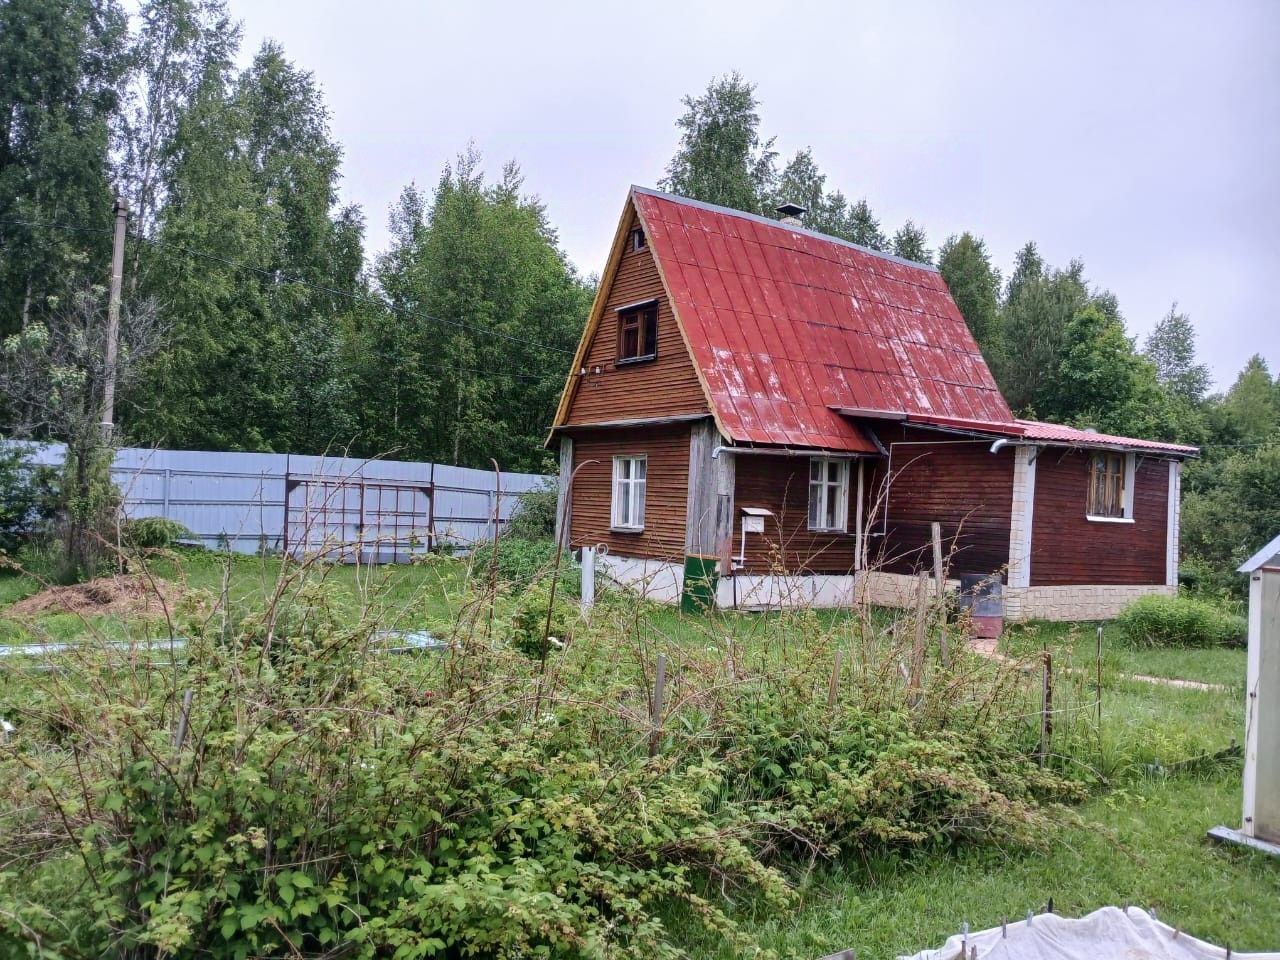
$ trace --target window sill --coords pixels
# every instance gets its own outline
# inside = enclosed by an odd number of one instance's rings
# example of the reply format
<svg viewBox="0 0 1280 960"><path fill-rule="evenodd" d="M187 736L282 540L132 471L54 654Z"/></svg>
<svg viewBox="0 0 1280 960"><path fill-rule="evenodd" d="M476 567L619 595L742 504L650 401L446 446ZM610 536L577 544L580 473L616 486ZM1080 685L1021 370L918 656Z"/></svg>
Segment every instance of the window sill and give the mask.
<svg viewBox="0 0 1280 960"><path fill-rule="evenodd" d="M1131 524L1135 522L1133 518L1123 517L1113 517L1090 515L1086 514L1086 520L1091 522L1110 523Z"/></svg>
<svg viewBox="0 0 1280 960"><path fill-rule="evenodd" d="M626 358L621 358L615 361L615 367L622 367L651 362L657 359L656 352L648 355Z"/></svg>
<svg viewBox="0 0 1280 960"><path fill-rule="evenodd" d="M836 534L847 535L848 533L847 527L841 528L823 528L807 527L808 532L824 534Z"/></svg>
<svg viewBox="0 0 1280 960"><path fill-rule="evenodd" d="M644 526L612 526L609 528L611 533L636 534L644 533Z"/></svg>

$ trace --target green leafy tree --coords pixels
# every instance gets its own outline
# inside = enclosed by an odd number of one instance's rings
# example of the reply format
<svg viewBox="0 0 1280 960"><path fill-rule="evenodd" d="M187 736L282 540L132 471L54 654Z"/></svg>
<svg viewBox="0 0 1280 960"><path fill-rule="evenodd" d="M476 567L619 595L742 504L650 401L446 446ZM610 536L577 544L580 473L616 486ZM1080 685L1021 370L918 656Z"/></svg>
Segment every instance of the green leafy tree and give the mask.
<svg viewBox="0 0 1280 960"><path fill-rule="evenodd" d="M938 262L939 270L951 294L984 356L993 369L1000 367L1003 359L1000 308L1000 274L994 267L984 241L967 232L957 237L951 236L940 246Z"/></svg>
<svg viewBox="0 0 1280 960"><path fill-rule="evenodd" d="M887 251L890 245L888 239L882 230L878 219L874 216L865 197L851 206L847 216L843 236L853 242L878 251Z"/></svg>
<svg viewBox="0 0 1280 960"><path fill-rule="evenodd" d="M735 72L711 82L701 97L686 96L682 102L687 110L675 123L681 132L680 146L668 166L663 188L680 195L753 213L773 213L763 208L766 199L772 197L776 155L772 139L762 140L755 87Z"/></svg>
<svg viewBox="0 0 1280 960"><path fill-rule="evenodd" d="M0 165L0 334L16 331L41 315L53 296L62 292L75 275L97 275L109 252L112 196L109 180L113 126L128 72L125 38L128 20L116 0L8 0L0 5Z"/></svg>
<svg viewBox="0 0 1280 960"><path fill-rule="evenodd" d="M1057 381L1067 343L1066 328L1078 311L1090 302L1091 297L1083 278L1083 265L1076 260L1065 270L1046 269L1032 244L1028 244L1019 254L1006 293L1001 322L1005 350L996 374L1008 402L1014 410L1050 419L1061 418L1075 405L1069 398L1065 403Z"/></svg>
<svg viewBox="0 0 1280 960"><path fill-rule="evenodd" d="M893 253L897 256L919 263L932 264L933 252L927 247L927 237L925 231L909 219L897 232L894 236L892 246Z"/></svg>
<svg viewBox="0 0 1280 960"><path fill-rule="evenodd" d="M392 216L392 248L378 260L375 273L388 308L383 315L361 318L361 335L370 362L362 375L377 403L363 413L364 437L381 448L399 450L409 457L487 467L492 456L506 469L539 469L544 461L542 443L563 383L564 370L586 317L593 290L578 278L561 251L541 202L525 194L518 167L508 163L499 182L487 183L480 168L480 156L473 148L445 169L430 200L413 186L405 190ZM399 357L394 383L387 383L382 357Z"/></svg>
<svg viewBox="0 0 1280 960"><path fill-rule="evenodd" d="M1188 404L1197 404L1204 400L1210 383L1208 366L1196 362L1196 332L1188 316L1178 312L1175 302L1165 317L1159 322L1145 341L1143 355L1155 365L1159 381L1175 396Z"/></svg>

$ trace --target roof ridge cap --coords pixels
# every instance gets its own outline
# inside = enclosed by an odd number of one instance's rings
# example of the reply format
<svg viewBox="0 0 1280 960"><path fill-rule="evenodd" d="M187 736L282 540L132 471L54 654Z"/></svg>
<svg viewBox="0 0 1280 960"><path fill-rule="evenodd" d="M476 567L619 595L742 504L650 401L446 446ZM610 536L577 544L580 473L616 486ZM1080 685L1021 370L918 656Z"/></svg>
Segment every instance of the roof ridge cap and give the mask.
<svg viewBox="0 0 1280 960"><path fill-rule="evenodd" d="M915 261L859 244L805 227L786 224L768 217L666 192L632 183L630 192L663 199L716 213L753 221L763 225L804 234L818 239L850 248L877 258L940 275L940 270L934 265Z"/></svg>

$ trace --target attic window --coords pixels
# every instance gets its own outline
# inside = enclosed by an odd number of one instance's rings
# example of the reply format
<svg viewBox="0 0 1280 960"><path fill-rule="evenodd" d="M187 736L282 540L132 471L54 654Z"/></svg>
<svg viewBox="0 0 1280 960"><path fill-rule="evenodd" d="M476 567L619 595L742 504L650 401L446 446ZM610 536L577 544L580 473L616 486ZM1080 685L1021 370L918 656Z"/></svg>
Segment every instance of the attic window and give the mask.
<svg viewBox="0 0 1280 960"><path fill-rule="evenodd" d="M1098 452L1090 457L1087 514L1089 520L1110 521L1131 521L1133 517L1133 484L1135 464L1133 454Z"/></svg>
<svg viewBox="0 0 1280 960"><path fill-rule="evenodd" d="M641 361L655 358L657 347L657 323L658 309L657 300L618 309L618 363Z"/></svg>
<svg viewBox="0 0 1280 960"><path fill-rule="evenodd" d="M631 251L641 251L645 249L647 245L646 239L643 230L639 228L635 228L630 232L629 245Z"/></svg>

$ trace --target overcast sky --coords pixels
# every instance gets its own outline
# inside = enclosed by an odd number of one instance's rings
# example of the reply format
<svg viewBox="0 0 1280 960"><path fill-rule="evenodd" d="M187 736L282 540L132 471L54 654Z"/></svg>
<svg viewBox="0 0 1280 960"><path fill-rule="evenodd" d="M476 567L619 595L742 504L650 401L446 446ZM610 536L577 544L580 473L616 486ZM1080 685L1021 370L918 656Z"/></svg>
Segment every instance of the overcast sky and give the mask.
<svg viewBox="0 0 1280 960"><path fill-rule="evenodd" d="M910 216L927 229L931 246L966 228L984 238L1005 274L1019 245L1034 239L1050 264L1083 258L1091 282L1117 293L1131 333L1143 337L1175 299L1198 326L1202 356L1223 388L1254 351L1280 366L1280 2L1053 3L737 2L442 3L400 0L230 0L244 25L246 57L266 38L278 39L293 60L316 75L331 108L333 133L345 148L343 198L365 208L370 250L385 246L387 208L410 180L431 187L446 162L473 139L494 173L510 157L520 161L528 188L542 197L570 258L585 274L601 270L628 184L656 185L675 147L680 97L735 69L758 85L763 127L785 157L808 145L829 182L853 198L865 197L890 232Z"/></svg>

